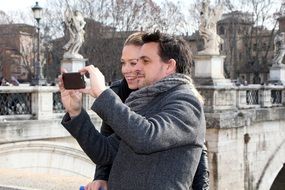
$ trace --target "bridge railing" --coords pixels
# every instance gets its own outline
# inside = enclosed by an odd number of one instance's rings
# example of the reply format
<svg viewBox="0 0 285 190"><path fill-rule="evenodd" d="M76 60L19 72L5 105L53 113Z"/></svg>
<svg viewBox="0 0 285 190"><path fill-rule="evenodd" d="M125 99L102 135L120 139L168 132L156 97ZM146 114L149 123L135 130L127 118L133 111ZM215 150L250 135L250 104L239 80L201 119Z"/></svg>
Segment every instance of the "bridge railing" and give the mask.
<svg viewBox="0 0 285 190"><path fill-rule="evenodd" d="M244 102L241 104L237 104L238 109L239 108L260 107L265 107L282 106L284 103L284 96L285 88L284 86L266 85L249 85L247 86L243 86L237 87L237 97L238 101L236 102ZM240 94L242 94L245 93L245 96ZM245 101L242 99L246 99Z"/></svg>
<svg viewBox="0 0 285 190"><path fill-rule="evenodd" d="M1 104L0 111L0 115L15 115L17 114L22 115L27 114L31 114L31 93L12 93L14 94L8 93L1 93L0 96L0 106Z"/></svg>
<svg viewBox="0 0 285 190"><path fill-rule="evenodd" d="M232 86L199 86L197 87L200 92L205 99L205 110L208 111L216 110L239 109L243 109L263 107L268 107L285 106L285 86L281 85L260 85Z"/></svg>
<svg viewBox="0 0 285 190"><path fill-rule="evenodd" d="M31 119L48 119L57 117L61 117L64 113L64 108L62 104L59 90L57 86L0 86L0 120ZM93 101L92 97L87 96L83 96L83 105L88 111Z"/></svg>
<svg viewBox="0 0 285 190"><path fill-rule="evenodd" d="M57 86L0 86L0 119L48 119L58 117L63 117L64 109L61 103L59 90ZM285 86L269 85L258 85L236 86L199 86L197 87L205 99L205 111L235 109L244 109L258 107L268 107L285 106ZM89 96L83 96L83 107L89 112L94 99Z"/></svg>

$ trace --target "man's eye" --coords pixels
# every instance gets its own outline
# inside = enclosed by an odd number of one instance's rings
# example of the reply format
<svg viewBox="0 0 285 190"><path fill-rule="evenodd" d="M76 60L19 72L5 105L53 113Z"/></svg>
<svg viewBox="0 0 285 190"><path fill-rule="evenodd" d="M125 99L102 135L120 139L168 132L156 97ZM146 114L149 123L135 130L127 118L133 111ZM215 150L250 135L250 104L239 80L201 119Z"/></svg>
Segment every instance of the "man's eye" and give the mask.
<svg viewBox="0 0 285 190"><path fill-rule="evenodd" d="M129 63L133 66L134 66L138 63L134 61L134 62Z"/></svg>
<svg viewBox="0 0 285 190"><path fill-rule="evenodd" d="M148 63L150 61L146 59L141 60L145 63Z"/></svg>
<svg viewBox="0 0 285 190"><path fill-rule="evenodd" d="M120 64L123 65L126 63L122 61L121 60Z"/></svg>

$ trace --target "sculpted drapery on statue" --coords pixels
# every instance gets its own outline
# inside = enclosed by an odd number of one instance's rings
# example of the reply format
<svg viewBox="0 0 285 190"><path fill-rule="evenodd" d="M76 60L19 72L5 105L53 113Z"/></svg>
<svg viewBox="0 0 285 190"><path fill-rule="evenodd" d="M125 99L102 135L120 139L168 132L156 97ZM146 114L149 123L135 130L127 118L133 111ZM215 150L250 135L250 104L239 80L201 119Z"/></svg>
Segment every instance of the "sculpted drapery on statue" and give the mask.
<svg viewBox="0 0 285 190"><path fill-rule="evenodd" d="M220 3L216 6L212 8L210 6L210 1L208 0L203 0L202 3L200 14L200 19L199 32L204 42L204 49L201 51L197 53L202 54L215 54L215 55L219 54L219 47L222 42L223 44L223 41L219 35L217 33L217 22L220 18L222 14L223 7L222 3Z"/></svg>
<svg viewBox="0 0 285 190"><path fill-rule="evenodd" d="M278 33L277 33L274 39L274 52L273 65L280 65L284 63L282 63L283 59L283 58L285 54L285 41L284 36L285 38L285 32L280 32Z"/></svg>
<svg viewBox="0 0 285 190"><path fill-rule="evenodd" d="M68 8L65 12L65 23L68 29L70 37L69 41L64 45L63 49L67 50L66 51L63 56L65 58L83 58L83 56L78 53L78 52L84 41L84 33L85 35L84 27L86 23L82 14L78 11L72 11L69 9Z"/></svg>

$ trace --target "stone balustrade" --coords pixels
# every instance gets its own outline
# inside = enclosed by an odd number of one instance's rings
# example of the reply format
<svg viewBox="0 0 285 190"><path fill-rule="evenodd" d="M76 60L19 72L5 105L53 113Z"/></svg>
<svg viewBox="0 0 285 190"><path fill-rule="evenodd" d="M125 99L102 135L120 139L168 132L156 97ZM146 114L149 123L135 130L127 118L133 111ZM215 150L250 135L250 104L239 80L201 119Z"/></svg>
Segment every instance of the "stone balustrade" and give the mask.
<svg viewBox="0 0 285 190"><path fill-rule="evenodd" d="M0 111L0 119L11 120L23 119L42 120L62 117L64 112L64 108L61 103L59 90L57 86L0 86L0 102L1 106ZM90 111L90 108L94 100L92 97L85 95L83 97L83 107L88 111Z"/></svg>
<svg viewBox="0 0 285 190"><path fill-rule="evenodd" d="M61 121L65 112L61 102L59 88L56 86L0 86L0 128L0 144L33 140L59 139L69 138L70 134L61 126ZM89 114L96 127L100 127L101 123L100 119L90 108L94 100L91 96L83 95L83 106Z"/></svg>
<svg viewBox="0 0 285 190"><path fill-rule="evenodd" d="M62 117L64 110L60 98L59 90L57 86L0 86L0 102L1 106L0 113L0 119L16 120L19 119L36 119L36 120L57 118L58 117ZM196 86L205 99L205 112L228 110L233 110L255 108L260 108L284 106L285 104L285 86L271 85L256 85L236 86ZM83 107L92 114L90 108L94 100L95 99L89 96L83 96Z"/></svg>
<svg viewBox="0 0 285 190"><path fill-rule="evenodd" d="M245 86L241 85L239 86L196 86L204 98L205 100L205 112L219 111L226 110L232 110L254 108L270 107L285 106L285 86L281 85L247 85Z"/></svg>

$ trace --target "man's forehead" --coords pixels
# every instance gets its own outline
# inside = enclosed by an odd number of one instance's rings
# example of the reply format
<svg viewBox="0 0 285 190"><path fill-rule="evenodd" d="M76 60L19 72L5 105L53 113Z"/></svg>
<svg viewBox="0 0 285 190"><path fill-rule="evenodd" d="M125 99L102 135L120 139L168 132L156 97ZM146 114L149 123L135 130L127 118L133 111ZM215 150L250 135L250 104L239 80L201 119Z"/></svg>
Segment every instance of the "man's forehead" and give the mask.
<svg viewBox="0 0 285 190"><path fill-rule="evenodd" d="M152 42L148 43L145 43L142 47L140 52L142 54L140 55L145 54L158 54L158 43Z"/></svg>

